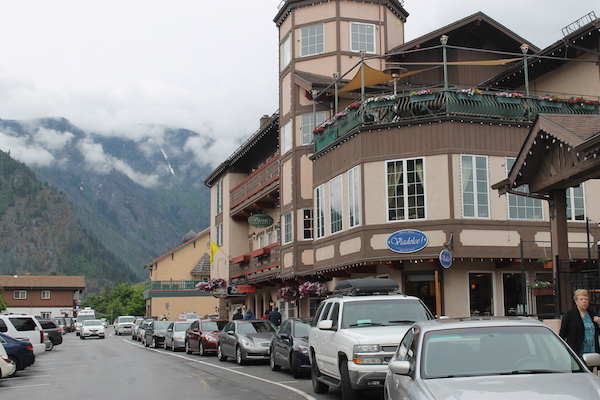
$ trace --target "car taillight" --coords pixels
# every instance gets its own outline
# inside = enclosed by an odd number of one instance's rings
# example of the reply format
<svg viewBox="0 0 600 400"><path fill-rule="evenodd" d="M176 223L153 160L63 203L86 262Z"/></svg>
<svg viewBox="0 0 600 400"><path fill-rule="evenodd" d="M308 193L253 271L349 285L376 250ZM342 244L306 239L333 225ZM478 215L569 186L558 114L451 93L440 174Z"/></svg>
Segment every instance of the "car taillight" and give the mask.
<svg viewBox="0 0 600 400"><path fill-rule="evenodd" d="M44 343L45 342L44 333L45 335L44 331L40 331L40 343Z"/></svg>
<svg viewBox="0 0 600 400"><path fill-rule="evenodd" d="M27 346L26 345L26 349L32 350L33 352L33 346L31 345Z"/></svg>
<svg viewBox="0 0 600 400"><path fill-rule="evenodd" d="M7 358L2 355L0 355L0 358L7 363L11 363L11 361Z"/></svg>

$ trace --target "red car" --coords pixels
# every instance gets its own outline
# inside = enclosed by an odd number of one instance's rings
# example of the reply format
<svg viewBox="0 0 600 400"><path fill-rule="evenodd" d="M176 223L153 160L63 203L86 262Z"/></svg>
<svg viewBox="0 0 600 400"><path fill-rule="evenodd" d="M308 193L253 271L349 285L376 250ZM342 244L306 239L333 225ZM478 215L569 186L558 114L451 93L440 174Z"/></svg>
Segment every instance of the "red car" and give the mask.
<svg viewBox="0 0 600 400"><path fill-rule="evenodd" d="M196 351L201 355L206 355L212 353L216 353L217 345L217 335L221 329L225 326L228 320L222 319L205 319L194 321L186 331L185 334L185 350L188 355Z"/></svg>

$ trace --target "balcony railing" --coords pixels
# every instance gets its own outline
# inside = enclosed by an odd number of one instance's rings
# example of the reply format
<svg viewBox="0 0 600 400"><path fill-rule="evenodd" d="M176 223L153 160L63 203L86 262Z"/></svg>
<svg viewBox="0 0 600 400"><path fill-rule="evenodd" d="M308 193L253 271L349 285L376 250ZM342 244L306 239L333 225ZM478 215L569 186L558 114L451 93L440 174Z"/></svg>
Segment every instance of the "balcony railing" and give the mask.
<svg viewBox="0 0 600 400"><path fill-rule="evenodd" d="M585 105L580 103L573 104L567 101L548 101L540 100L538 96L524 96L520 98L498 96L498 92L485 92L471 96L453 90L443 91L439 90L425 95L414 95L404 94L396 96L393 100L375 101L369 100L355 104L326 121L314 131L315 151L319 151L334 141L360 126L369 125L388 124L404 121L443 116L462 116L521 121L532 121L541 113L582 114L598 114L598 104Z"/></svg>
<svg viewBox="0 0 600 400"><path fill-rule="evenodd" d="M279 179L280 171L279 156L275 156L270 160L251 174L244 180L230 191L230 199L231 209L233 209L245 200L258 193L262 190L266 188L271 184Z"/></svg>
<svg viewBox="0 0 600 400"><path fill-rule="evenodd" d="M200 281L193 280L185 281L170 281L151 281L146 283L145 288L146 291L152 290L153 291L166 291L189 290L196 290L196 286Z"/></svg>
<svg viewBox="0 0 600 400"><path fill-rule="evenodd" d="M255 281L278 275L280 272L279 263L280 265L280 247L279 242L253 251L241 256L232 258L230 264L230 278L237 282L246 282L251 283Z"/></svg>

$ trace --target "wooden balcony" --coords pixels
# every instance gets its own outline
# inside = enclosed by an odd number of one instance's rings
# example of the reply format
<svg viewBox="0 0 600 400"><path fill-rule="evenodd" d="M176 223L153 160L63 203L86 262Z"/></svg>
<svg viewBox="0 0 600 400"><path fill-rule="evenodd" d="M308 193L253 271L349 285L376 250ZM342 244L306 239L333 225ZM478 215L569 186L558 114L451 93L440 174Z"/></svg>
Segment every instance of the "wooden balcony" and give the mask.
<svg viewBox="0 0 600 400"><path fill-rule="evenodd" d="M280 270L280 243L275 243L245 254L241 256L235 257L230 260L230 276L229 278L232 283L242 284L247 283L255 283L279 278Z"/></svg>
<svg viewBox="0 0 600 400"><path fill-rule="evenodd" d="M276 155L266 163L251 174L230 191L230 215L235 219L245 219L254 212L266 209L275 208L279 198L279 184L280 170L279 155Z"/></svg>

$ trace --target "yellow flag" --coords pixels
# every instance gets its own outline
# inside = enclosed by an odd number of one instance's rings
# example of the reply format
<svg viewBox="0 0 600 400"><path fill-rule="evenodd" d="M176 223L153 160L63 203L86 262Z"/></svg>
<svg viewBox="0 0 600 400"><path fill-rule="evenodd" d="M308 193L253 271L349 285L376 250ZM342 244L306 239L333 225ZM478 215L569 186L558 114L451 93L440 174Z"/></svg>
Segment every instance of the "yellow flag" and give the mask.
<svg viewBox="0 0 600 400"><path fill-rule="evenodd" d="M215 243L211 241L210 248L210 263L213 263L215 254L220 250L220 247L215 244Z"/></svg>

